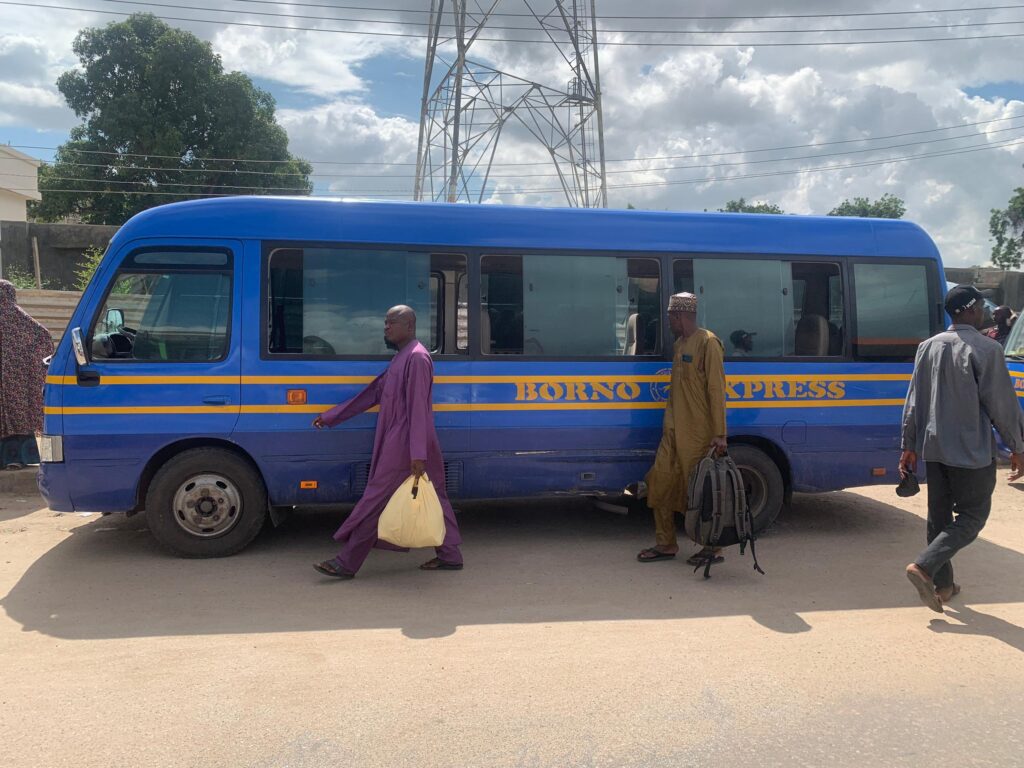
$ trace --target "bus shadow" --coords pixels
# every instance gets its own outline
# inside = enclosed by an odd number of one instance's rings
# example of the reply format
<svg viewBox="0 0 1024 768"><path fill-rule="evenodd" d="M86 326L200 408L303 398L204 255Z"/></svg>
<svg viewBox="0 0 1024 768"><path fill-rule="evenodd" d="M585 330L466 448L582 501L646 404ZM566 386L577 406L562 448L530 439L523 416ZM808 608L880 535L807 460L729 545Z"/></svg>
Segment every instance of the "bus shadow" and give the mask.
<svg viewBox="0 0 1024 768"><path fill-rule="evenodd" d="M731 548L708 582L681 560L638 564L634 554L652 543L653 527L649 519L611 515L575 499L460 505L467 568L460 572L422 572L415 567L433 554L427 550L404 554L374 551L355 581L337 582L314 573L311 564L333 553L331 537L342 515L336 511L297 514L280 529L268 531L240 555L220 560L180 560L164 554L149 535L143 518L106 517L81 527L35 562L0 604L23 629L68 639L398 628L411 638L443 637L461 626L594 621L687 619L746 615L779 634L810 631L815 612L920 606L902 571L923 544L924 520L899 508L849 493L834 494L796 497L792 508L758 544L758 556L767 576L753 572L751 557ZM972 604L1024 601L1024 580L1005 576L1024 573L1024 556L981 538L957 559ZM993 635L1024 651L1024 629L957 606L964 628L934 627Z"/></svg>

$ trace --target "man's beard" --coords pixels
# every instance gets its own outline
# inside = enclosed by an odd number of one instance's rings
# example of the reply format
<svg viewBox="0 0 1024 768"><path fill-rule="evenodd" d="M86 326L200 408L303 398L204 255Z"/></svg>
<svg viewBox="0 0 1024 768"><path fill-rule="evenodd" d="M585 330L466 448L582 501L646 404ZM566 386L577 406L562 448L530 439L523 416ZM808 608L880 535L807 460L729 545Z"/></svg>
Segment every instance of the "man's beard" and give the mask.
<svg viewBox="0 0 1024 768"><path fill-rule="evenodd" d="M385 345L387 349L397 351L398 347L395 343L389 340L385 336Z"/></svg>

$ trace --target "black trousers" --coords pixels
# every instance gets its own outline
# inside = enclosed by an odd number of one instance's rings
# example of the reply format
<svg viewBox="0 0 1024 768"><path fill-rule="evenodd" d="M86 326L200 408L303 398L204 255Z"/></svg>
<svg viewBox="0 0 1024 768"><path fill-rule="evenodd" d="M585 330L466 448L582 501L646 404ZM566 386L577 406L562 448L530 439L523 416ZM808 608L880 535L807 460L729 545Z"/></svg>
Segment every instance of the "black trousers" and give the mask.
<svg viewBox="0 0 1024 768"><path fill-rule="evenodd" d="M991 510L991 501L996 481L996 464L994 460L990 466L978 469L959 468L933 462L926 462L928 505L927 540L929 545L916 560L916 564L932 577L937 589L952 587L954 580L951 559L962 549L974 541L986 524Z"/></svg>

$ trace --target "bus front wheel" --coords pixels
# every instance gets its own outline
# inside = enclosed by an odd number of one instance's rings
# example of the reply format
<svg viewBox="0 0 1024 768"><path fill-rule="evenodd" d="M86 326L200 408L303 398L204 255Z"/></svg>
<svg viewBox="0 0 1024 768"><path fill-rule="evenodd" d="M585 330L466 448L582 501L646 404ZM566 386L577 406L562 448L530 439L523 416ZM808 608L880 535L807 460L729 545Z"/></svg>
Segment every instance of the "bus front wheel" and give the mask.
<svg viewBox="0 0 1024 768"><path fill-rule="evenodd" d="M755 532L760 532L768 528L778 516L784 503L785 488L782 474L778 466L766 453L751 445L729 445L729 453L739 469L743 478L747 497L753 518Z"/></svg>
<svg viewBox="0 0 1024 768"><path fill-rule="evenodd" d="M181 453L168 461L155 475L146 495L146 516L148 527L160 544L178 556L192 558L221 557L234 554L249 544L263 527L267 513L267 496L260 476L250 464L232 452L217 448L198 448Z"/></svg>

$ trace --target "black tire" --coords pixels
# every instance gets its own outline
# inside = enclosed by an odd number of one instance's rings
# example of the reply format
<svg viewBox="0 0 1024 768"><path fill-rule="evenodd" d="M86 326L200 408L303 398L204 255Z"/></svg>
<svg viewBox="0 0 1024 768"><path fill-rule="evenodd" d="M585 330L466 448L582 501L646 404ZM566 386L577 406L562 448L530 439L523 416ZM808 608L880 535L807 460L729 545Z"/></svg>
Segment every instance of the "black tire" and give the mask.
<svg viewBox="0 0 1024 768"><path fill-rule="evenodd" d="M250 463L232 452L217 448L199 448L186 451L172 458L158 470L149 487L145 502L147 524L153 535L164 548L181 557L192 558L224 557L237 553L249 544L262 529L268 513L267 494L260 475Z"/></svg>
<svg viewBox="0 0 1024 768"><path fill-rule="evenodd" d="M775 521L782 509L785 497L785 487L781 471L772 458L758 448L748 445L729 445L729 453L743 475L744 483L753 518L755 532L760 532L766 529Z"/></svg>

